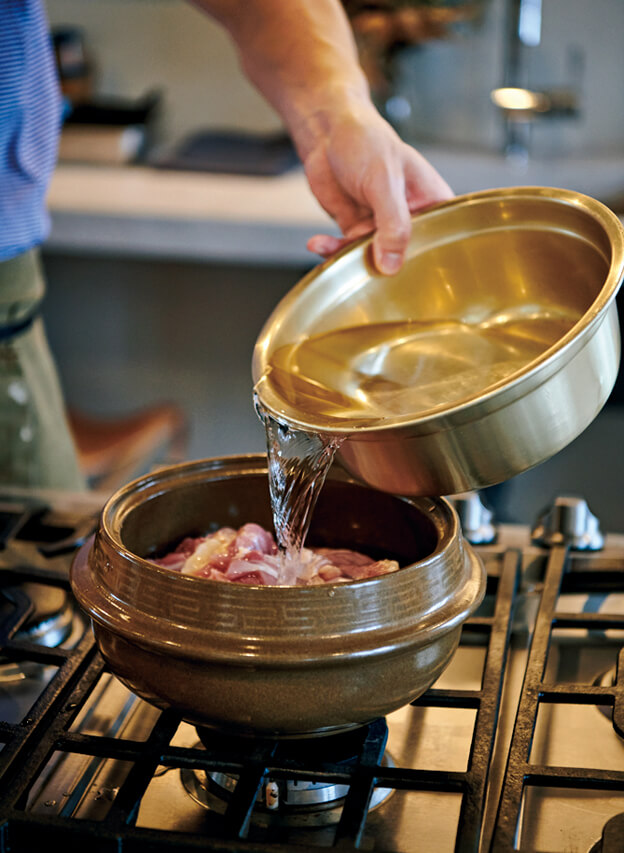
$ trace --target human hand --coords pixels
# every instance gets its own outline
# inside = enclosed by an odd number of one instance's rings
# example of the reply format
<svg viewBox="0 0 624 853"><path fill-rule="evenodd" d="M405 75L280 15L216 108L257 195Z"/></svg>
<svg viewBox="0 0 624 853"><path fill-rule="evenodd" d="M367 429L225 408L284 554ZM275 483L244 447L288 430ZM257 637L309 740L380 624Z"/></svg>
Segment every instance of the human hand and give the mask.
<svg viewBox="0 0 624 853"><path fill-rule="evenodd" d="M394 274L401 268L411 231L411 214L453 196L452 190L429 162L415 149L403 142L372 105L363 104L355 111L333 118L304 158L304 168L311 189L326 212L335 219L344 236L340 238L325 234L317 234L308 240L307 249L327 258L355 239L375 231L372 244L374 265L384 274Z"/></svg>

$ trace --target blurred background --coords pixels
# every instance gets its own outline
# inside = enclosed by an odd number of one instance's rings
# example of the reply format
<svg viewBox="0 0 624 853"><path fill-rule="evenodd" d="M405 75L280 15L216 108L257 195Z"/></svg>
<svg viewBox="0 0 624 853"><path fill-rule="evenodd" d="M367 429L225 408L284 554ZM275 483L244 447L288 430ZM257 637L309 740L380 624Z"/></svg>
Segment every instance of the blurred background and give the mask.
<svg viewBox="0 0 624 853"><path fill-rule="evenodd" d="M180 410L188 423L187 458L264 450L264 432L253 410L250 363L254 340L278 299L319 260L304 249L307 237L333 227L311 196L278 117L242 76L234 49L221 29L182 0L47 0L66 100L66 118L59 165L50 194L52 232L43 254L49 285L44 317L71 409L96 418L117 418L167 401ZM425 0L374 2L344 0L377 105L406 141L420 148L459 193L492 187L534 184L565 187L594 195L620 213L624 208L624 51L624 4L619 0ZM608 406L586 433L552 460L511 482L500 496L500 511L513 521L532 521L535 508L557 493L582 493L607 530L624 530L622 427L624 423L624 397L620 379Z"/></svg>

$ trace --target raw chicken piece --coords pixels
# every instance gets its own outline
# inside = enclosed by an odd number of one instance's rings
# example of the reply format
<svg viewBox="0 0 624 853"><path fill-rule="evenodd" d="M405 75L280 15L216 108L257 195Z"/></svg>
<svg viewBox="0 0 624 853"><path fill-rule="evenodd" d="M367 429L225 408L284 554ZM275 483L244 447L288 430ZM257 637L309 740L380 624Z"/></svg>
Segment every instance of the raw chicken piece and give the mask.
<svg viewBox="0 0 624 853"><path fill-rule="evenodd" d="M215 533L194 540L195 546L190 552L184 551L186 558L181 571L186 574L197 574L207 567L222 568L219 564L219 558L224 557L228 552L237 535L236 530L226 527L219 530ZM190 540L186 539L181 543L182 547Z"/></svg>
<svg viewBox="0 0 624 853"><path fill-rule="evenodd" d="M326 558L332 566L340 570L341 574L353 580L376 576L389 573L398 569L398 562L391 560L383 560L375 561L371 558L358 552L347 549L335 549L319 548L315 551Z"/></svg>
<svg viewBox="0 0 624 853"><path fill-rule="evenodd" d="M255 523L247 523L237 530L227 527L202 537L185 537L175 550L160 558L153 559L154 563L165 568L213 580L254 585L313 585L329 582L344 582L377 576L399 570L399 564L393 560L375 560L363 554L348 549L304 548L294 557L281 555L271 533Z"/></svg>

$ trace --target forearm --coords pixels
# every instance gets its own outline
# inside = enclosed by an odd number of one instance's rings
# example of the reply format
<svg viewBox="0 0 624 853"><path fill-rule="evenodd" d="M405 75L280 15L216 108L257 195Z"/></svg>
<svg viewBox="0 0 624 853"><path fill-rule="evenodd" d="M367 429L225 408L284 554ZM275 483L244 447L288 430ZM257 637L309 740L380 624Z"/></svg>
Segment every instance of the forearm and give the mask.
<svg viewBox="0 0 624 853"><path fill-rule="evenodd" d="M367 82L360 66L349 22L338 0L192 0L193 4L207 12L224 26L237 46L245 74L284 119L303 159L326 130L331 115L351 110L355 112L371 108Z"/></svg>

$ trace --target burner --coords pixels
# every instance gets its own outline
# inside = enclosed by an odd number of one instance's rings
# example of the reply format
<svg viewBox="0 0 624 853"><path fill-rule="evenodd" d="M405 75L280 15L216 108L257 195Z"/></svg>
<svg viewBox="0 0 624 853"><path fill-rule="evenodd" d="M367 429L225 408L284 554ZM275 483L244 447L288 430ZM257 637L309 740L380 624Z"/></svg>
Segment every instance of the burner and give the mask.
<svg viewBox="0 0 624 853"><path fill-rule="evenodd" d="M275 822L291 827L320 827L338 823L349 786L344 784L293 779L273 778L269 774L257 799L251 822L258 826L266 826ZM311 766L318 768L324 763L346 769L357 762L368 727L331 736L280 741L275 752L275 761L291 764L301 770ZM210 772L182 769L181 774L183 785L193 800L208 810L223 814L238 781L238 775L216 771ZM215 753L240 754L252 744L257 745L259 741L225 736L202 729L198 729L202 745L208 750ZM375 788L368 810L376 808L392 794L392 789ZM386 752L381 763L385 766L394 766L392 759ZM316 774L311 770L311 778Z"/></svg>
<svg viewBox="0 0 624 853"><path fill-rule="evenodd" d="M599 521L591 512L585 500L581 498L572 496L559 496L555 501L540 517L536 526L532 532L533 542L548 547L565 544L576 550L598 551L604 547L604 537L600 529Z"/></svg>
<svg viewBox="0 0 624 853"><path fill-rule="evenodd" d="M50 648L57 647L69 640L76 629L81 635L85 628L81 616L77 613L70 594L62 588L41 584L25 583L17 587L7 588L1 591L0 620L4 628L10 632L10 625L18 624L19 628L13 636L16 640L29 642ZM0 657L0 684L7 684L20 681L38 675L44 666L27 660L21 661L11 661L4 657Z"/></svg>

